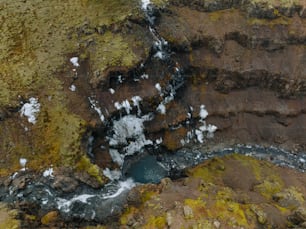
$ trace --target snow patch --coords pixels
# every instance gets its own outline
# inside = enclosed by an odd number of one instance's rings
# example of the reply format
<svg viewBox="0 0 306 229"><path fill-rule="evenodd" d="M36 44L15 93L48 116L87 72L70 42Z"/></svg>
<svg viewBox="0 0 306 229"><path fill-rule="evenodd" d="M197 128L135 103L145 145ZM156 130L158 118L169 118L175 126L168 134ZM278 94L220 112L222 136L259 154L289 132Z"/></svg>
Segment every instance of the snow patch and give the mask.
<svg viewBox="0 0 306 229"><path fill-rule="evenodd" d="M201 105L200 108L200 110L199 115L202 120L204 120L208 115L208 113L206 109L205 110L205 105Z"/></svg>
<svg viewBox="0 0 306 229"><path fill-rule="evenodd" d="M109 88L109 92L112 94L116 93L115 92L115 90L113 88Z"/></svg>
<svg viewBox="0 0 306 229"><path fill-rule="evenodd" d="M149 79L149 75L147 74L142 74L141 77L143 79Z"/></svg>
<svg viewBox="0 0 306 229"><path fill-rule="evenodd" d="M103 170L103 174L112 181L117 180L119 180L121 176L121 171L117 170L111 170L108 168L107 168Z"/></svg>
<svg viewBox="0 0 306 229"><path fill-rule="evenodd" d="M53 174L53 168L50 168L48 169L43 172L43 176L46 177L54 177Z"/></svg>
<svg viewBox="0 0 306 229"><path fill-rule="evenodd" d="M164 114L166 114L166 108L164 104L162 103L160 103L156 109L159 113Z"/></svg>
<svg viewBox="0 0 306 229"><path fill-rule="evenodd" d="M162 89L159 83L157 83L156 82L155 87L158 91L160 94L162 90Z"/></svg>
<svg viewBox="0 0 306 229"><path fill-rule="evenodd" d="M146 11L147 9L148 11L148 5L152 3L151 2L150 0L144 0L140 1L142 2L142 9Z"/></svg>
<svg viewBox="0 0 306 229"><path fill-rule="evenodd" d="M29 100L29 102L24 104L20 110L21 116L26 116L28 118L28 122L35 124L36 122L36 117L40 110L40 103L39 103L37 98L31 97Z"/></svg>
<svg viewBox="0 0 306 229"><path fill-rule="evenodd" d="M99 108L97 104L99 103L97 101L89 97L88 98L88 99L91 105L91 109L92 107L98 114L102 123L103 122L105 121L105 118L102 112L100 106Z"/></svg>
<svg viewBox="0 0 306 229"><path fill-rule="evenodd" d="M73 83L69 88L69 90L73 91L72 92L76 91L76 87Z"/></svg>
<svg viewBox="0 0 306 229"><path fill-rule="evenodd" d="M80 66L78 62L79 58L77 57L72 57L71 59L70 57L70 62L74 65L72 66L79 67Z"/></svg>
<svg viewBox="0 0 306 229"><path fill-rule="evenodd" d="M143 126L144 121L151 120L151 115L145 115L140 118L134 115L127 115L116 121L113 121L113 135L109 139L109 145L114 147L119 146L123 146L123 152L119 153L119 151L115 149L110 149L110 154L114 162L121 166L122 166L124 161L124 157L128 155L132 155L136 152L139 152L144 146L149 145L154 143L150 140L147 140L144 134L144 124Z"/></svg>
<svg viewBox="0 0 306 229"><path fill-rule="evenodd" d="M25 158L20 158L19 161L20 166L24 168L25 168L27 161L27 159Z"/></svg>

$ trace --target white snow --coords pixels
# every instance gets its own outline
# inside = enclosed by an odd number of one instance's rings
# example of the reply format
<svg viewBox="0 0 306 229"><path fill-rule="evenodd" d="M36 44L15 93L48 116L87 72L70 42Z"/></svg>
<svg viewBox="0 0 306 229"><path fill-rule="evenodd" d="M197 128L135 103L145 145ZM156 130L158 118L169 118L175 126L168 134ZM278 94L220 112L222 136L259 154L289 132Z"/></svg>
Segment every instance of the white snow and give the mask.
<svg viewBox="0 0 306 229"><path fill-rule="evenodd" d="M200 130L196 129L195 132L195 134L197 137L198 142L203 143L204 142L203 139L204 139L203 132Z"/></svg>
<svg viewBox="0 0 306 229"><path fill-rule="evenodd" d="M101 122L104 122L105 118L102 112L100 107L97 106L98 102L93 99L89 97L88 98L88 99L91 105L91 109L92 107L98 114L100 118Z"/></svg>
<svg viewBox="0 0 306 229"><path fill-rule="evenodd" d="M132 111L132 106L131 108L130 104L128 100L124 100L121 105L122 105L122 106L125 110L127 114L130 114L131 109Z"/></svg>
<svg viewBox="0 0 306 229"><path fill-rule="evenodd" d="M120 109L124 108L127 114L129 115L132 110L131 104L130 104L129 100L125 99L127 100L122 101L121 103L119 102L115 102L114 105L117 110L121 110ZM142 98L139 96L133 96L131 99L132 103L133 101L133 106L136 107L137 107L138 113L139 116L141 114L140 105L140 101L142 101Z"/></svg>
<svg viewBox="0 0 306 229"><path fill-rule="evenodd" d="M155 84L155 88L159 91L157 92L161 93L161 89L162 90L160 85L161 84L157 83Z"/></svg>
<svg viewBox="0 0 306 229"><path fill-rule="evenodd" d="M125 156L119 153L119 151L115 149L109 149L109 153L114 163L116 163L120 166L122 166L124 161L124 158Z"/></svg>
<svg viewBox="0 0 306 229"><path fill-rule="evenodd" d="M149 0L144 0L140 1L142 2L142 9L146 11L148 9L148 5L152 2Z"/></svg>
<svg viewBox="0 0 306 229"><path fill-rule="evenodd" d="M43 176L46 177L53 177L53 168L50 168L48 169L43 172Z"/></svg>
<svg viewBox="0 0 306 229"><path fill-rule="evenodd" d="M35 124L36 122L36 117L40 110L40 103L39 103L37 98L31 97L29 100L29 102L24 104L20 110L21 116L26 116L28 118L28 122Z"/></svg>
<svg viewBox="0 0 306 229"><path fill-rule="evenodd" d="M142 102L142 98L139 96L134 96L130 99L133 101L133 104L136 108L137 106L137 113L140 117L141 114L140 105L141 100Z"/></svg>
<svg viewBox="0 0 306 229"><path fill-rule="evenodd" d="M146 145L154 144L151 140L147 140L143 132L144 129L143 122L150 119L150 115L143 116L139 118L134 115L127 115L118 120L113 122L113 130L114 134L109 140L109 145L112 146L123 145L125 146L122 153L119 153L118 150L112 149L111 148L109 152L114 162L121 166L123 165L124 157L128 155L132 155L136 152L138 152Z"/></svg>
<svg viewBox="0 0 306 229"><path fill-rule="evenodd" d="M115 108L118 110L122 109L123 107L128 115L129 113L130 115L130 110L131 112L132 108L128 100L125 100L121 102L122 103L116 102L114 104Z"/></svg>
<svg viewBox="0 0 306 229"><path fill-rule="evenodd" d="M148 74L144 74L140 76L142 77L140 78L145 79L149 79L149 75Z"/></svg>
<svg viewBox="0 0 306 229"><path fill-rule="evenodd" d="M155 53L154 57L157 58L161 59L161 60L165 59L165 53L163 51L159 51Z"/></svg>
<svg viewBox="0 0 306 229"><path fill-rule="evenodd" d="M164 104L162 103L160 103L156 109L159 113L164 114L166 114L166 108Z"/></svg>
<svg viewBox="0 0 306 229"><path fill-rule="evenodd" d="M306 161L305 159L301 158L298 160L303 163L305 163Z"/></svg>
<svg viewBox="0 0 306 229"><path fill-rule="evenodd" d="M108 168L107 168L103 170L103 174L112 181L117 180L119 180L121 176L121 171L119 170L111 170Z"/></svg>
<svg viewBox="0 0 306 229"><path fill-rule="evenodd" d="M202 120L204 120L208 115L208 113L206 109L205 110L205 105L201 105L200 108L200 110L199 115Z"/></svg>
<svg viewBox="0 0 306 229"><path fill-rule="evenodd" d="M73 83L69 88L70 90L74 92L75 90L76 92L76 87Z"/></svg>
<svg viewBox="0 0 306 229"><path fill-rule="evenodd" d="M158 144L160 144L164 141L163 140L162 138L158 138L160 139L156 139L155 143L156 141L156 144L160 145Z"/></svg>
<svg viewBox="0 0 306 229"><path fill-rule="evenodd" d="M113 88L109 88L109 92L112 94L116 93L115 92L115 90Z"/></svg>
<svg viewBox="0 0 306 229"><path fill-rule="evenodd" d="M25 158L20 158L19 161L20 166L24 168L25 168L27 161L27 159Z"/></svg>
<svg viewBox="0 0 306 229"><path fill-rule="evenodd" d="M78 62L79 58L77 57L72 57L71 59L70 57L70 61L75 67L79 67L80 66Z"/></svg>

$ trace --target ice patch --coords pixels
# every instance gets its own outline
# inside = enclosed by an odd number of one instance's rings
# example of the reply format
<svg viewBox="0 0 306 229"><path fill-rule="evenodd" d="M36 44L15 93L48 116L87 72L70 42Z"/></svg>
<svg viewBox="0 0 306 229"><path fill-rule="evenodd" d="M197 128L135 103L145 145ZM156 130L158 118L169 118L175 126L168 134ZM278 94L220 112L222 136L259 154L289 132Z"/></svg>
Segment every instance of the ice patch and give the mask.
<svg viewBox="0 0 306 229"><path fill-rule="evenodd" d="M93 99L89 97L88 98L88 99L91 105L91 109L92 107L98 114L102 123L103 122L105 121L105 118L103 114L102 113L101 108L97 106L98 102Z"/></svg>
<svg viewBox="0 0 306 229"><path fill-rule="evenodd" d="M48 169L43 172L43 176L46 177L53 177L53 168L50 168Z"/></svg>
<svg viewBox="0 0 306 229"><path fill-rule="evenodd" d="M109 92L112 94L116 93L115 92L115 90L113 88L109 88Z"/></svg>
<svg viewBox="0 0 306 229"><path fill-rule="evenodd" d="M73 83L69 88L72 92L76 91L76 87Z"/></svg>
<svg viewBox="0 0 306 229"><path fill-rule="evenodd" d="M208 115L208 113L206 109L205 110L205 105L201 105L200 108L200 110L199 115L202 120L204 120Z"/></svg>
<svg viewBox="0 0 306 229"><path fill-rule="evenodd" d="M162 103L160 103L156 109L159 113L164 114L166 114L166 108L164 104Z"/></svg>
<svg viewBox="0 0 306 229"><path fill-rule="evenodd" d="M110 149L109 152L114 162L121 166L123 165L124 157L128 155L132 155L136 152L139 152L144 146L149 145L154 143L150 140L147 140L145 136L143 131L144 129L143 122L151 119L151 115L145 115L140 118L134 115L127 115L116 121L113 121L113 135L109 139L109 145L114 147L117 146L123 146L123 152L119 153L117 149Z"/></svg>
<svg viewBox="0 0 306 229"><path fill-rule="evenodd" d="M148 9L148 5L152 2L149 0L144 0L140 1L142 2L142 9L146 11Z"/></svg>
<svg viewBox="0 0 306 229"><path fill-rule="evenodd" d="M142 102L142 98L139 96L134 96L130 99L133 101L133 105L137 107L137 113L140 117L141 114L140 105L141 100Z"/></svg>
<svg viewBox="0 0 306 229"><path fill-rule="evenodd" d="M119 180L121 176L121 171L117 170L111 170L108 168L107 168L103 170L103 174L112 181L117 180Z"/></svg>
<svg viewBox="0 0 306 229"><path fill-rule="evenodd" d="M157 139L156 138L155 142L157 145L161 144L163 141L163 139L161 138Z"/></svg>
<svg viewBox="0 0 306 229"><path fill-rule="evenodd" d="M119 153L119 151L115 149L109 149L109 153L111 157L113 162L119 164L117 165L122 166L124 162L124 158L125 156Z"/></svg>
<svg viewBox="0 0 306 229"><path fill-rule="evenodd" d="M121 102L122 103L116 102L114 104L114 105L117 110L122 110L120 109L124 108L127 114L130 114L130 110L131 112L132 108L128 100L125 100Z"/></svg>
<svg viewBox="0 0 306 229"><path fill-rule="evenodd" d="M160 94L162 90L161 87L159 83L157 83L156 82L155 87L158 91Z"/></svg>
<svg viewBox="0 0 306 229"><path fill-rule="evenodd" d="M161 51L159 51L155 53L154 56L156 58L163 60L167 57L166 56L165 52Z"/></svg>
<svg viewBox="0 0 306 229"><path fill-rule="evenodd" d="M72 57L71 59L70 57L70 61L75 67L79 67L80 66L78 62L79 58L77 57Z"/></svg>
<svg viewBox="0 0 306 229"><path fill-rule="evenodd" d="M142 74L141 77L143 79L149 79L149 75L147 74Z"/></svg>
<svg viewBox="0 0 306 229"><path fill-rule="evenodd" d="M20 166L24 168L25 168L27 161L27 159L25 158L20 158L19 161Z"/></svg>
<svg viewBox="0 0 306 229"><path fill-rule="evenodd" d="M28 122L35 124L36 122L36 117L40 110L40 103L39 103L37 98L30 97L29 102L24 104L20 110L21 116L26 116L28 118Z"/></svg>

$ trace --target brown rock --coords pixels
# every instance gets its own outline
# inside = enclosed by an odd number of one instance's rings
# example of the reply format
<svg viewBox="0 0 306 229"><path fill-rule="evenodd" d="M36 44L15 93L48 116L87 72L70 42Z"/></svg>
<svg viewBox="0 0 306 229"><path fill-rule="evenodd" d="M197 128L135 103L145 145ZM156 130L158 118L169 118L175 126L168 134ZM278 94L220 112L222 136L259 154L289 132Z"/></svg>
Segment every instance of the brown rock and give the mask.
<svg viewBox="0 0 306 229"><path fill-rule="evenodd" d="M78 185L78 183L76 179L62 175L58 175L60 176L55 176L53 184L53 188L59 189L63 191L64 192L73 192L76 188Z"/></svg>

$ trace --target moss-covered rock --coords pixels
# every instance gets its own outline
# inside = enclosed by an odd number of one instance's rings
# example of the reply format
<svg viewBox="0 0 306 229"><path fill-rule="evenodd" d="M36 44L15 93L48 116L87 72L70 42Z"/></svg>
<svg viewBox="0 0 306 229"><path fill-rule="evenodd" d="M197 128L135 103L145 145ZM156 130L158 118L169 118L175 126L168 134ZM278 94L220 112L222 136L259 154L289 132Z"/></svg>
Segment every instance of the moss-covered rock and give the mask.
<svg viewBox="0 0 306 229"><path fill-rule="evenodd" d="M22 227L21 226L20 221L16 219L18 213L16 210L12 210L8 209L6 205L2 203L0 203L0 228L14 229L18 229Z"/></svg>
<svg viewBox="0 0 306 229"><path fill-rule="evenodd" d="M116 68L127 71L146 59L149 54L151 43L150 38L146 34L146 29L131 21L144 20L144 15L137 0L127 1L118 0L114 1L78 0L71 0L60 3L59 2L38 0L30 1L5 1L0 2L1 15L0 54L0 108L1 112L0 135L0 175L7 175L20 168L19 158L26 158L30 169L40 170L51 165L75 167L86 153L86 145L84 135L91 121L88 114L90 107L87 97L92 96L91 86L96 86L107 79L108 73ZM30 97L36 97L40 105L40 110L36 115L36 124L28 123L26 118L20 116L19 110L23 104L28 102ZM86 89L80 91L76 100L87 105L72 108L71 95L67 85L77 79L78 71L83 73L82 83ZM87 166L83 167L90 177L96 177L99 183L103 183L103 177L99 175L89 161ZM68 60L73 56L78 56L80 64L86 61L86 67L82 66L76 67Z"/></svg>
<svg viewBox="0 0 306 229"><path fill-rule="evenodd" d="M257 160L253 158L235 154L228 156L212 159L187 171L188 177L182 180L170 182L165 190L162 184L158 185L161 190L148 198L142 197L146 192L139 193L141 199L146 201L140 205L130 205L126 211L121 221L121 225L129 225L127 218L132 219L134 224L143 225L153 225L156 227L160 224L168 223L168 218L170 217L170 227L187 228L191 227L196 228L234 228L238 227L251 228L257 228L262 227L269 228L278 227L283 228L290 224L287 218L289 215L294 213L298 206L294 205L298 200L302 206L304 202L303 196L306 190L303 184L306 178L305 174L299 174L289 169L277 167L267 162ZM302 179L299 181L294 180L298 175ZM249 184L245 186L237 183ZM147 186L143 186L144 191ZM279 185L275 185L276 181ZM292 220L296 219L292 216ZM294 189L292 185L294 182Z"/></svg>

